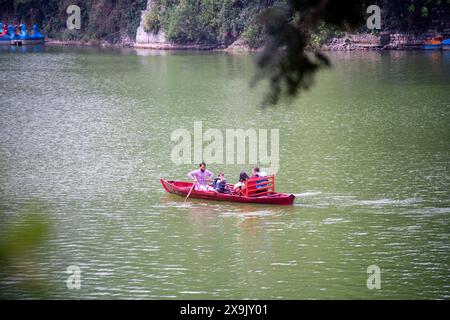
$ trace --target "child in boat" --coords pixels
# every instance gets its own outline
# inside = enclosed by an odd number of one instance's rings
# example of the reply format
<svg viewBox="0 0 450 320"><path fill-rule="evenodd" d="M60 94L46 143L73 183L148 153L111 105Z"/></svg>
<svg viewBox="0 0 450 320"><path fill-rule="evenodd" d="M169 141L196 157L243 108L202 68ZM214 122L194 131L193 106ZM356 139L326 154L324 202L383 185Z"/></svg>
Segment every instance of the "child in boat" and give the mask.
<svg viewBox="0 0 450 320"><path fill-rule="evenodd" d="M216 191L220 193L229 193L230 191L227 185L226 179L224 174L223 172L219 174L219 176L215 179L214 186Z"/></svg>
<svg viewBox="0 0 450 320"><path fill-rule="evenodd" d="M245 188L245 180L246 182L249 178L249 177L245 171L242 171L240 174L239 178L239 182L234 185L233 189L235 194L240 194Z"/></svg>

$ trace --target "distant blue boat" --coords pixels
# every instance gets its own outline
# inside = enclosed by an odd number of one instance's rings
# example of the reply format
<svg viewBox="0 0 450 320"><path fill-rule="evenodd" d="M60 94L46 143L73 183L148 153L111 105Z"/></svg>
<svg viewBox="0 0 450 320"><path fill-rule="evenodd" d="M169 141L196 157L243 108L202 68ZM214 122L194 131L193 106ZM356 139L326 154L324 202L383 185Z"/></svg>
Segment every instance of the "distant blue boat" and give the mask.
<svg viewBox="0 0 450 320"><path fill-rule="evenodd" d="M442 46L442 50L450 50L450 39L446 39L444 40L443 40L441 44Z"/></svg>
<svg viewBox="0 0 450 320"><path fill-rule="evenodd" d="M441 48L441 42L442 38L440 37L436 38L435 38L428 40L425 41L422 47L425 50L440 50Z"/></svg>
<svg viewBox="0 0 450 320"><path fill-rule="evenodd" d="M45 36L40 33L38 25L35 24L33 27L33 32L31 35L27 33L27 29L25 23L15 27L11 25L7 27L0 23L0 30L3 30L0 34L0 44L22 45L35 44L41 44L45 42Z"/></svg>

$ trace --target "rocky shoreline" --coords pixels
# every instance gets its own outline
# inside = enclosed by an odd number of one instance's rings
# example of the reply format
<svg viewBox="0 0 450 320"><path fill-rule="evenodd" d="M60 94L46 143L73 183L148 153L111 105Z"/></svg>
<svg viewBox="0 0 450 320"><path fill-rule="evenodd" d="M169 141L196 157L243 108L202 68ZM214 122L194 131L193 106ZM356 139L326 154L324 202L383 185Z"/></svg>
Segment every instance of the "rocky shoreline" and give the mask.
<svg viewBox="0 0 450 320"><path fill-rule="evenodd" d="M423 42L433 37L427 34L417 35L402 33L396 33L394 34L384 34L376 36L369 34L347 34L340 38L333 38L319 48L323 51L370 51L393 50L421 50ZM226 47L222 45L212 44L203 44L199 43L193 44L176 44L168 42L160 42L138 43L128 42L113 43L103 40L65 40L47 39L45 44L56 46L78 46L108 48L130 48L160 50L180 50L203 51L249 52L257 51L260 49L252 49L239 40Z"/></svg>
<svg viewBox="0 0 450 320"><path fill-rule="evenodd" d="M103 40L60 40L54 39L48 38L50 39L46 39L45 43L46 45L59 46L77 46L94 47L109 48L107 47L124 48L130 48L134 47L134 43L125 42L119 43L113 43Z"/></svg>
<svg viewBox="0 0 450 320"><path fill-rule="evenodd" d="M141 49L164 50L181 50L204 51L256 51L259 49L253 49L240 43L233 44L227 47L219 44L204 44L200 43L194 44L176 44L168 42L138 43L123 42L119 43L114 43L103 40L68 40L46 39L46 44L53 46L79 46L88 47L111 48L132 48Z"/></svg>
<svg viewBox="0 0 450 320"><path fill-rule="evenodd" d="M222 49L221 47L216 45L200 44L185 44L185 45L169 43L136 43L132 46L135 48L142 49L165 50L182 50L205 51L218 50Z"/></svg>
<svg viewBox="0 0 450 320"><path fill-rule="evenodd" d="M420 33L394 32L380 32L379 34L363 33L357 33L353 34L347 33L338 38L332 38L319 48L323 51L358 51L403 50L421 50L424 42L429 39L439 36L450 37L450 29L442 32L431 31ZM67 40L47 39L46 43L49 45L66 46L83 46L107 48L130 48L160 50L224 51L229 52L247 52L260 50L250 48L241 38L237 38L234 42L226 46L222 44L201 43L181 44L173 43L167 40L163 31L153 34L144 31L143 24L138 28L135 42L128 38L115 43L109 42L105 40Z"/></svg>
<svg viewBox="0 0 450 320"><path fill-rule="evenodd" d="M356 51L377 50L421 50L424 42L429 39L437 37L439 35L450 35L450 29L445 32L440 33L434 32L426 32L417 34L411 33L391 32L385 32L375 35L367 33L357 34L346 34L342 37L332 39L325 44L321 46L321 50L328 51L351 51L358 50Z"/></svg>

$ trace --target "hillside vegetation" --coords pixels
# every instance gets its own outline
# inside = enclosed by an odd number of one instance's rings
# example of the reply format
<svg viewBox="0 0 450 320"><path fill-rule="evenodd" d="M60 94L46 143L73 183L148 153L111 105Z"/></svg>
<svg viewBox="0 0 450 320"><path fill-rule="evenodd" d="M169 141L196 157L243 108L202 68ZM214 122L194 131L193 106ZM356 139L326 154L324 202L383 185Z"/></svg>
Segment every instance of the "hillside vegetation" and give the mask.
<svg viewBox="0 0 450 320"><path fill-rule="evenodd" d="M4 23L10 23L17 24L23 22L27 23L29 26L34 23L40 23L43 32L49 37L60 40L104 40L112 42L118 42L126 38L134 40L137 28L139 24L141 11L145 9L147 0L0 0L0 20ZM66 21L69 16L66 12L68 5L78 5L81 10L81 30L68 30L66 26Z"/></svg>
<svg viewBox="0 0 450 320"><path fill-rule="evenodd" d="M261 45L262 41L262 25L257 21L257 17L260 12L273 6L279 6L286 5L286 1L282 0L249 0L245 1L237 0L154 0L152 10L146 17L145 23L146 31L153 32L157 32L162 27L168 40L177 43L205 43L222 44L227 45L241 36L250 47L257 47Z"/></svg>
<svg viewBox="0 0 450 320"><path fill-rule="evenodd" d="M276 6L286 6L290 0L154 0L152 6L153 10L145 16L145 27L147 31L156 33L162 28L168 40L174 43L203 43L228 45L239 37L250 47L259 47L263 41L264 30L258 14L268 8ZM140 21L141 11L146 8L147 0L0 0L0 20L4 23L17 23L25 22L29 25L36 22L41 24L43 31L51 38L63 40L104 40L112 42L119 42L126 38L133 40ZM381 0L373 2L382 8L383 28L402 31L426 30L434 27L433 23L440 17L449 13L450 0ZM82 22L81 30L70 30L66 29L67 7L73 4L80 6ZM335 35L339 35L339 31L322 25L314 36L314 43L318 44ZM316 2L313 0L308 0L305 2Z"/></svg>

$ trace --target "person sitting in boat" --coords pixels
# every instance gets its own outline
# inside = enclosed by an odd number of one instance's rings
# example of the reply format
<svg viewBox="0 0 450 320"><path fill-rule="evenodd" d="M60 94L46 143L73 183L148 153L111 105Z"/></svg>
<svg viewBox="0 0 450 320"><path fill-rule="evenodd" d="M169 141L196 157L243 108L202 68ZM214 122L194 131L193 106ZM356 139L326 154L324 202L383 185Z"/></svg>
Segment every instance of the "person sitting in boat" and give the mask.
<svg viewBox="0 0 450 320"><path fill-rule="evenodd" d="M249 180L249 177L245 171L242 171L240 174L239 178L239 182L234 185L233 189L235 194L241 194L242 192L245 188L245 181Z"/></svg>
<svg viewBox="0 0 450 320"><path fill-rule="evenodd" d="M222 193L230 193L229 187L227 185L226 179L224 174L225 173L221 172L214 182L214 187L217 192Z"/></svg>
<svg viewBox="0 0 450 320"><path fill-rule="evenodd" d="M252 175L250 179L258 179L256 183L264 182L268 182L268 180L266 179L259 179L260 178L266 177L267 175L265 172L261 172L259 168L260 167L253 167L252 171ZM256 186L256 189L264 188L268 186L264 184L262 185L260 185Z"/></svg>
<svg viewBox="0 0 450 320"><path fill-rule="evenodd" d="M213 184L214 185L212 185L214 189L217 189L217 186L218 182L221 178L222 173L221 173L214 179Z"/></svg>
<svg viewBox="0 0 450 320"><path fill-rule="evenodd" d="M191 171L187 175L189 179L194 179L195 186L195 190L206 191L214 191L214 188L208 185L207 182L211 180L214 176L214 174L206 169L206 164L203 162L199 164L199 169Z"/></svg>

